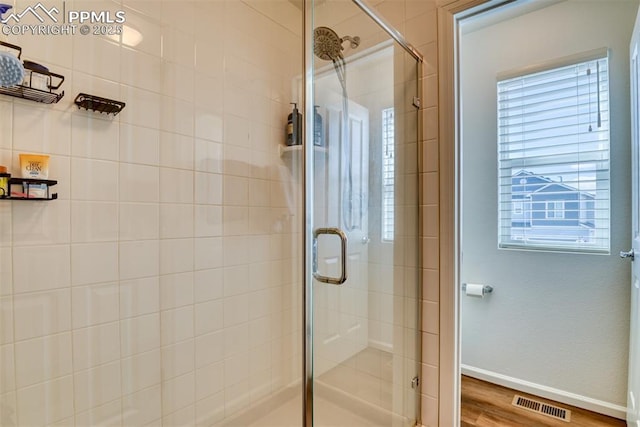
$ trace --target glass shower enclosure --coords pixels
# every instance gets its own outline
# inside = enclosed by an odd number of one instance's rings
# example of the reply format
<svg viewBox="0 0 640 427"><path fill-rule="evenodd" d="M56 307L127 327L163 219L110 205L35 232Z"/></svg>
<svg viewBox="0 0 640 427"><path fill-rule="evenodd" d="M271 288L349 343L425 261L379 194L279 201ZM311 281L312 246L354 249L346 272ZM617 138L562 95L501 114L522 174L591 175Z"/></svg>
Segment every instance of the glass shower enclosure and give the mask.
<svg viewBox="0 0 640 427"><path fill-rule="evenodd" d="M419 93L418 80L421 55L365 3L313 1L307 6L306 51L307 70L306 101L305 193L306 197L306 322L307 326L306 367L306 422L320 426L349 425L412 426L418 418L418 369L420 359L418 325L418 220L417 150Z"/></svg>
<svg viewBox="0 0 640 427"><path fill-rule="evenodd" d="M0 97L0 163L14 177L20 177L20 153L48 155L54 200L30 201L0 198L0 426L327 426L413 426L419 420L420 296L418 220L418 122L420 55L388 24L361 0L104 0L43 0L41 9L53 14L94 11L94 17L121 16L122 23L95 22L97 32L30 33L41 23L28 0L6 1L21 23L8 20L0 40L21 49L23 58L64 79L57 88L30 88L45 92L51 104L20 97L25 81ZM74 101L79 94L110 99L125 107L116 115L78 108ZM108 25L121 26L111 34Z"/></svg>

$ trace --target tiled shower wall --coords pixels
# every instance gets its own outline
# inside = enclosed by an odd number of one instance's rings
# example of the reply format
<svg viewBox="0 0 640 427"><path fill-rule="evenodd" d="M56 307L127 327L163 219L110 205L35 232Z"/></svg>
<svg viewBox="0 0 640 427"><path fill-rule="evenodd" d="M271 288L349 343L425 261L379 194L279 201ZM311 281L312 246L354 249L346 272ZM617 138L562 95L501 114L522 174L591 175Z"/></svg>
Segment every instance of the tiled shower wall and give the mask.
<svg viewBox="0 0 640 427"><path fill-rule="evenodd" d="M23 58L38 62L65 76L63 100L51 106L0 96L0 164L19 174L19 152L51 154L50 178L58 180L58 200L50 202L0 201L0 422L1 426L72 425L210 425L294 383L300 371L300 313L299 274L300 182L277 154L291 100L291 80L301 72L300 11L287 1L66 1L66 7L81 10L126 10L127 24L143 33L143 41L135 46L95 35L11 37L10 41L23 47ZM76 109L72 101L80 91L127 102L124 112L114 118ZM31 2L19 1L13 5L20 11Z"/></svg>

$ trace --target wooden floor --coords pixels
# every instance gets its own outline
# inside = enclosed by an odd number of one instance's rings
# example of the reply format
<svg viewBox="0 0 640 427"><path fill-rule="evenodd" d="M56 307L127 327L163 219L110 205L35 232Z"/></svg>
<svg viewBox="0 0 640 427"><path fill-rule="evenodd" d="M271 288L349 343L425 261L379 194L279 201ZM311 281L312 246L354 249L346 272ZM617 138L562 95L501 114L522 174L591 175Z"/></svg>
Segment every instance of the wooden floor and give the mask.
<svg viewBox="0 0 640 427"><path fill-rule="evenodd" d="M504 426L513 427L571 426L592 427L615 426L626 427L626 422L591 412L571 406L559 403L468 377L462 375L462 394L461 427L500 427ZM569 423L513 406L512 402L514 394L557 406L571 411L571 419Z"/></svg>

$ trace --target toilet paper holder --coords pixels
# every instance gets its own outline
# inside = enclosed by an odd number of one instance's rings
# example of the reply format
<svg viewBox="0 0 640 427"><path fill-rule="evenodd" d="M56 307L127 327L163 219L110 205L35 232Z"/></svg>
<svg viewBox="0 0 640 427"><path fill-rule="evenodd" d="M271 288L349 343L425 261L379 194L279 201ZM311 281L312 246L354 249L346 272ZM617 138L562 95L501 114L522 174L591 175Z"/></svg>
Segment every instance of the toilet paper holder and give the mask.
<svg viewBox="0 0 640 427"><path fill-rule="evenodd" d="M489 285L483 285L483 293L485 294L494 292L493 291L493 287ZM468 284L464 283L462 285L462 291L465 292L466 290L467 285Z"/></svg>

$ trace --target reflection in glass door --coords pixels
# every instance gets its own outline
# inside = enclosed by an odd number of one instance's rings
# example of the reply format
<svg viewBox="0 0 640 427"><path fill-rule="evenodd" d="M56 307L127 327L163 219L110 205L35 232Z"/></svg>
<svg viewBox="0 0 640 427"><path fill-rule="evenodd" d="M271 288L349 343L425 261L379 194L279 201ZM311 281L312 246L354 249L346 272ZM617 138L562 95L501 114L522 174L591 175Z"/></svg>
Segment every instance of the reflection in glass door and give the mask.
<svg viewBox="0 0 640 427"><path fill-rule="evenodd" d="M313 125L307 134L308 149L307 197L311 195L312 228L308 230L313 261L306 278L311 284L310 298L313 324L313 426L413 426L417 418L417 390L415 383L419 367L417 236L417 108L414 104L418 91L417 79L419 66L417 60L399 45L354 3L349 1L343 4L351 25L338 22L325 3L314 8L313 43L313 111Z"/></svg>

